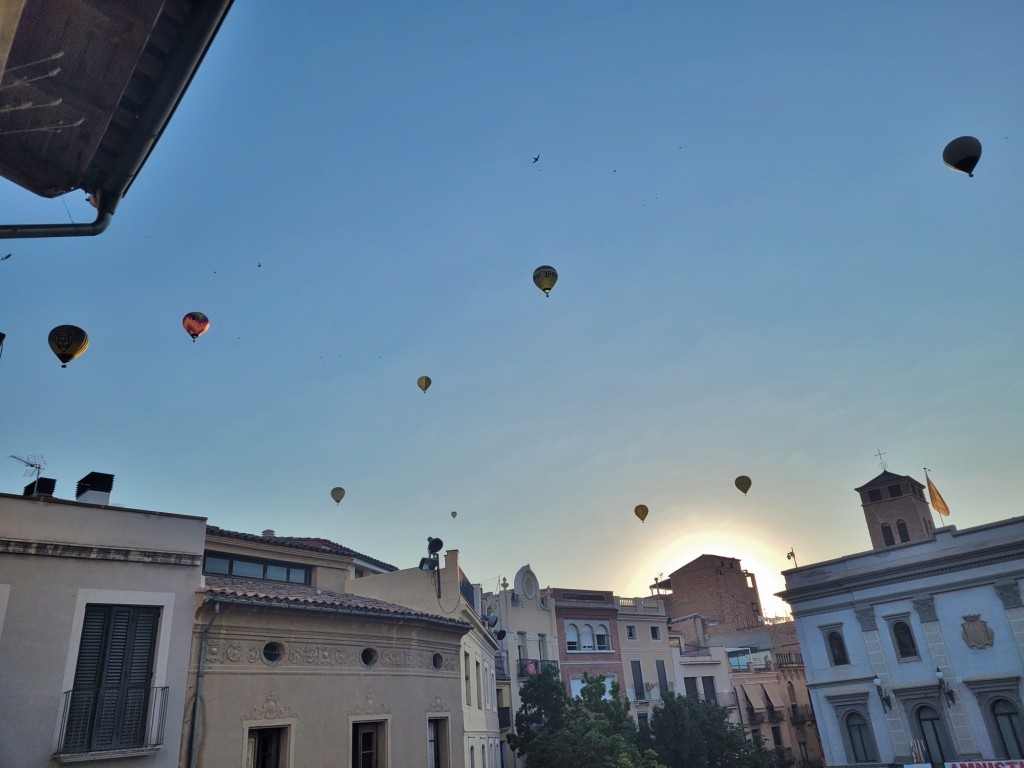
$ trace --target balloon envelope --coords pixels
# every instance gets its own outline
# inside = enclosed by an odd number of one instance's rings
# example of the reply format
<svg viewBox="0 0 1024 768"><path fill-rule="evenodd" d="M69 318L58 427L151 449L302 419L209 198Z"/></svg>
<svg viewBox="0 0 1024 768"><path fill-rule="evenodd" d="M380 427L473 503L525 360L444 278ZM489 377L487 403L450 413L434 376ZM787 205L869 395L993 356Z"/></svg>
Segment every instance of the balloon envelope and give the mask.
<svg viewBox="0 0 1024 768"><path fill-rule="evenodd" d="M451 512L451 516L453 519L457 517L457 511L452 510L454 511Z"/></svg>
<svg viewBox="0 0 1024 768"><path fill-rule="evenodd" d="M85 331L77 326L69 325L60 325L51 330L48 337L48 342L51 349L61 362L63 367L67 367L67 363L81 355L89 347L89 338Z"/></svg>
<svg viewBox="0 0 1024 768"><path fill-rule="evenodd" d="M973 178L973 171L980 159L982 148L979 140L970 136L962 136L950 142L943 151L943 161L949 167L967 174Z"/></svg>
<svg viewBox="0 0 1024 768"><path fill-rule="evenodd" d="M432 383L430 378L427 376L422 376L418 378L417 383L420 389L425 393Z"/></svg>
<svg viewBox="0 0 1024 768"><path fill-rule="evenodd" d="M735 484L738 489L746 495L752 484L751 480L748 476L742 475L735 479Z"/></svg>
<svg viewBox="0 0 1024 768"><path fill-rule="evenodd" d="M190 312L184 316L182 323L185 330L187 331L194 341L202 334L208 330L210 323L209 319L203 312Z"/></svg>
<svg viewBox="0 0 1024 768"><path fill-rule="evenodd" d="M649 511L647 506L643 504L635 506L635 513L636 517L640 519L641 522L644 522L647 516Z"/></svg>
<svg viewBox="0 0 1024 768"><path fill-rule="evenodd" d="M344 498L345 494L345 489L340 487L336 487L332 489L331 494L332 499L338 504Z"/></svg>
<svg viewBox="0 0 1024 768"><path fill-rule="evenodd" d="M557 281L558 277L557 271L551 266L544 265L539 267L534 271L533 278L534 284L548 296Z"/></svg>

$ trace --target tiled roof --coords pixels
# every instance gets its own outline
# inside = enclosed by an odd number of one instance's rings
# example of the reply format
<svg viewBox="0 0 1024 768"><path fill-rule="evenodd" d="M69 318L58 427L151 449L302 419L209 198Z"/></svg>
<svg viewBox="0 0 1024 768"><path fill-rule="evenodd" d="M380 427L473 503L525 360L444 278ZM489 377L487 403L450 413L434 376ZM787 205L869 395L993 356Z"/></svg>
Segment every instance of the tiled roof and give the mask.
<svg viewBox="0 0 1024 768"><path fill-rule="evenodd" d="M909 475L898 475L886 470L873 479L858 488L853 489L858 493L865 489L873 486L882 484L895 483L905 479L910 480L923 488L925 486Z"/></svg>
<svg viewBox="0 0 1024 768"><path fill-rule="evenodd" d="M426 613L376 599L357 595L321 590L309 586L221 576L206 575L206 586L198 591L205 602L226 598L226 602L245 603L285 608L312 608L341 614L392 617L402 619L414 619L454 627L469 628L469 624L463 620Z"/></svg>
<svg viewBox="0 0 1024 768"><path fill-rule="evenodd" d="M360 553L329 540L321 538L276 536L268 536L231 531L207 524L207 535L215 535L247 541L267 543L308 551L335 554L358 559L387 571L397 571L397 567Z"/></svg>

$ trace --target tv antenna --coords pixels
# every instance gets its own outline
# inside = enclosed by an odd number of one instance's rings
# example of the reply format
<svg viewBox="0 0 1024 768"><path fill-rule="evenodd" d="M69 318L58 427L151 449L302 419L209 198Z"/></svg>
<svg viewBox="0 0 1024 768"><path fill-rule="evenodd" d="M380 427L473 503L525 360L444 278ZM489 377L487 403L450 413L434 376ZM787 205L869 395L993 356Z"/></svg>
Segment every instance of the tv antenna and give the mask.
<svg viewBox="0 0 1024 768"><path fill-rule="evenodd" d="M14 455L10 455L9 457L18 461L27 466L23 476L35 475L35 480L33 484L33 495L36 492L39 478L46 465L45 460L42 454L32 454L25 457Z"/></svg>

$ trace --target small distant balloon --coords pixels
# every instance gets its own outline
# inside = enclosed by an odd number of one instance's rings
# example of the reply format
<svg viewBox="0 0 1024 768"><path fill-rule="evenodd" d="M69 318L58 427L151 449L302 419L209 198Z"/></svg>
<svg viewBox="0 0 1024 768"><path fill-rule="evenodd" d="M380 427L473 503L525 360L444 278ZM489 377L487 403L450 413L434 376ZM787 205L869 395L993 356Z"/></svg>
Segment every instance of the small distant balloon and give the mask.
<svg viewBox="0 0 1024 768"><path fill-rule="evenodd" d="M752 483L751 479L748 476L743 475L736 477L735 485L745 496L751 487Z"/></svg>
<svg viewBox="0 0 1024 768"><path fill-rule="evenodd" d="M429 376L420 376L417 381L417 384L421 390L425 393L430 386L432 382Z"/></svg>
<svg viewBox="0 0 1024 768"><path fill-rule="evenodd" d="M642 504L636 506L634 511L637 518L643 523L648 515L649 511L648 506Z"/></svg>
<svg viewBox="0 0 1024 768"><path fill-rule="evenodd" d="M335 504L340 504L340 501L344 498L345 494L344 488L340 487L336 487L331 490L331 495L332 499L337 503Z"/></svg>
<svg viewBox="0 0 1024 768"><path fill-rule="evenodd" d="M533 280L536 285L547 297L557 281L558 277L557 271L551 266L544 265L539 267L534 271Z"/></svg>
<svg viewBox="0 0 1024 768"><path fill-rule="evenodd" d="M451 516L453 519L457 517L457 511L452 510L454 511L451 512Z"/></svg>
<svg viewBox="0 0 1024 768"><path fill-rule="evenodd" d="M196 311L197 312L191 312L185 315L182 321L182 325L192 338L193 342L201 335L207 331L210 325L209 319L204 313Z"/></svg>
<svg viewBox="0 0 1024 768"><path fill-rule="evenodd" d="M980 160L982 149L980 141L972 136L961 136L948 143L943 152L943 161L949 167L973 177L973 171Z"/></svg>
<svg viewBox="0 0 1024 768"><path fill-rule="evenodd" d="M79 327L71 325L60 325L51 330L48 337L49 347L62 363L61 367L66 369L67 363L84 353L89 345L89 339L87 333Z"/></svg>

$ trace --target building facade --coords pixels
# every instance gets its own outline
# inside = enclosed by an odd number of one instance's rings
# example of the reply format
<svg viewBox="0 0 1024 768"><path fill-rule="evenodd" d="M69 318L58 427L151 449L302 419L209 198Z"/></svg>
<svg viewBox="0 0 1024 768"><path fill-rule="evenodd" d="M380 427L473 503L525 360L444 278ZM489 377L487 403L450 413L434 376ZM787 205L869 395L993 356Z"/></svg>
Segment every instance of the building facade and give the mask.
<svg viewBox="0 0 1024 768"><path fill-rule="evenodd" d="M604 675L607 691L613 682L619 683L621 696L626 696L624 671L619 643L618 610L613 593L609 591L559 588L550 588L544 591L544 596L553 602L561 640L558 657L560 674L570 696L577 696L582 688L585 674L593 676Z"/></svg>
<svg viewBox="0 0 1024 768"><path fill-rule="evenodd" d="M792 605L807 678L827 763L832 766L878 763L946 762L985 759L1023 759L1022 680L1024 673L1024 604L1020 585L1024 579L1024 519L1016 518L959 531L952 526L928 530L927 537L914 539L908 509L898 509L889 517L867 517L874 550L786 571L786 590L779 595ZM885 473L857 491L863 495L897 483ZM897 541L890 544L882 532L882 523L891 525ZM899 520L905 522L908 541L900 543ZM918 515L920 531L927 529L927 516ZM893 499L916 495L902 489Z"/></svg>
<svg viewBox="0 0 1024 768"><path fill-rule="evenodd" d="M702 616L705 631L714 625L722 632L761 626L764 621L755 575L743 569L738 559L720 555L704 554L681 567L651 587L665 600L668 616L675 618L690 615ZM687 642L703 645L702 638L689 635L690 627L681 623Z"/></svg>
<svg viewBox="0 0 1024 768"><path fill-rule="evenodd" d="M638 724L647 724L654 707L659 706L666 692L677 692L675 673L675 660L668 633L669 627L664 601L658 597L623 598L616 597L618 633L618 646L621 654L624 679L622 690L631 703L632 713Z"/></svg>

